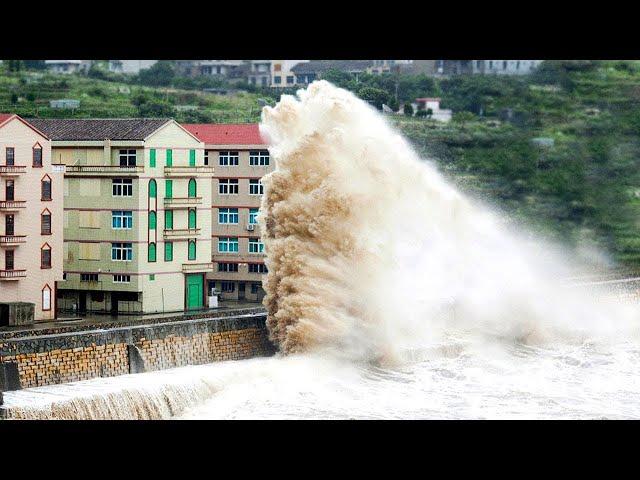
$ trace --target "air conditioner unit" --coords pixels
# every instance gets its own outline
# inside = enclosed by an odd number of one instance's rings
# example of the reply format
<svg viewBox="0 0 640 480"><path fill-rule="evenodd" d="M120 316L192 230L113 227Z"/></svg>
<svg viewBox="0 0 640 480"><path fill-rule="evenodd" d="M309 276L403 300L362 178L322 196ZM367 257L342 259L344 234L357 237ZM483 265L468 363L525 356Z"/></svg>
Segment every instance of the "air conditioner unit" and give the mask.
<svg viewBox="0 0 640 480"><path fill-rule="evenodd" d="M248 232L249 231L254 231L255 225L253 224L247 224L246 228Z"/></svg>

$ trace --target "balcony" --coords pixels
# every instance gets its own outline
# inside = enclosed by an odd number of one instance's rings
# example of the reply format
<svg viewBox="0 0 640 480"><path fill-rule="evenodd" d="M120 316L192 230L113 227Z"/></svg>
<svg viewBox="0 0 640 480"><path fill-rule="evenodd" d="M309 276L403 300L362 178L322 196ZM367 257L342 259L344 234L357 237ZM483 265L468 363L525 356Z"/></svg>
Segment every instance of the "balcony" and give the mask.
<svg viewBox="0 0 640 480"><path fill-rule="evenodd" d="M171 177L191 177L206 174L214 174L214 166L168 166L164 168L164 175Z"/></svg>
<svg viewBox="0 0 640 480"><path fill-rule="evenodd" d="M26 277L26 270L0 270L0 281L2 281L9 280L7 281L16 280Z"/></svg>
<svg viewBox="0 0 640 480"><path fill-rule="evenodd" d="M17 176L26 172L26 166L20 165L0 165L0 176Z"/></svg>
<svg viewBox="0 0 640 480"><path fill-rule="evenodd" d="M165 207L189 207L202 204L202 197L187 197L185 198L164 198L164 203Z"/></svg>
<svg viewBox="0 0 640 480"><path fill-rule="evenodd" d="M189 239L194 238L198 236L200 232L200 228L191 229L187 228L185 229L164 229L164 239L167 240L178 239L176 240L185 239Z"/></svg>
<svg viewBox="0 0 640 480"><path fill-rule="evenodd" d="M0 201L0 211L5 212L13 212L17 211L26 207L26 201L7 200L3 201Z"/></svg>
<svg viewBox="0 0 640 480"><path fill-rule="evenodd" d="M103 176L107 177L112 176L138 176L139 174L144 172L144 166L131 166L109 165L70 165L65 168L66 176Z"/></svg>
<svg viewBox="0 0 640 480"><path fill-rule="evenodd" d="M26 235L0 235L0 247L13 247L18 246L26 242Z"/></svg>
<svg viewBox="0 0 640 480"><path fill-rule="evenodd" d="M209 272L213 271L213 263L191 263L187 264L182 264L182 269L183 273L200 273Z"/></svg>

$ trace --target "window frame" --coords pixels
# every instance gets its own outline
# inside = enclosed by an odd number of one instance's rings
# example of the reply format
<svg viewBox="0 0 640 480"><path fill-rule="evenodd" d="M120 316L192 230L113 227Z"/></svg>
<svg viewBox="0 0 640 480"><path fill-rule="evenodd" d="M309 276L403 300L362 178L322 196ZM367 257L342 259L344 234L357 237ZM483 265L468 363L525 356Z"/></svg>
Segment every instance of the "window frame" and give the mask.
<svg viewBox="0 0 640 480"><path fill-rule="evenodd" d="M133 242L111 242L111 261L124 262L129 262L133 261Z"/></svg>
<svg viewBox="0 0 640 480"><path fill-rule="evenodd" d="M129 168L137 166L137 149L119 149L118 156L119 166L122 168ZM133 159L133 164L131 164L131 159ZM124 158L124 164L122 163Z"/></svg>
<svg viewBox="0 0 640 480"><path fill-rule="evenodd" d="M133 211L127 210L112 210L112 230L129 230L133 229ZM120 226L116 226L115 223L119 223Z"/></svg>
<svg viewBox="0 0 640 480"><path fill-rule="evenodd" d="M221 236L223 237L218 237L218 253L239 253L239 238L237 237ZM235 250L231 249L232 244L235 246ZM225 248L221 248L222 245Z"/></svg>
<svg viewBox="0 0 640 480"><path fill-rule="evenodd" d="M249 195L256 196L264 195L264 187L262 183L261 184L261 179L250 179L249 182ZM256 190L257 189L258 193L253 193L252 190ZM257 188L253 188L253 187L257 187Z"/></svg>
<svg viewBox="0 0 640 480"><path fill-rule="evenodd" d="M114 178L112 181L112 197L133 197L133 179ZM124 194L128 192L130 194ZM116 193L119 191L121 193Z"/></svg>
<svg viewBox="0 0 640 480"><path fill-rule="evenodd" d="M47 209L45 209L41 214L41 235L52 235L52 217L51 212ZM46 219L48 216L48 230L45 228L47 225Z"/></svg>
<svg viewBox="0 0 640 480"><path fill-rule="evenodd" d="M41 201L52 201L52 181L49 175L45 175L41 180ZM45 195L45 185L48 185L48 197L46 196Z"/></svg>
<svg viewBox="0 0 640 480"><path fill-rule="evenodd" d="M41 260L40 268L43 269L51 269L52 267L52 250L51 246L47 243L45 243L45 244L41 246L41 256L40 260ZM48 262L45 262L45 252L49 253L48 254Z"/></svg>

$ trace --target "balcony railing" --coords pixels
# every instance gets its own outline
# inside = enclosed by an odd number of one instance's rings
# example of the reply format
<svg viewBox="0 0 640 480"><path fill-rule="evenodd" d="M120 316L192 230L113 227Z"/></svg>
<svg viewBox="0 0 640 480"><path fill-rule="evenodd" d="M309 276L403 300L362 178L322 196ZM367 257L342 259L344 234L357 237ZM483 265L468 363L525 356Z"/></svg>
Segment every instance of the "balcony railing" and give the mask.
<svg viewBox="0 0 640 480"><path fill-rule="evenodd" d="M198 236L200 232L200 228L191 229L187 228L188 229L164 229L164 239L186 239L193 238Z"/></svg>
<svg viewBox="0 0 640 480"><path fill-rule="evenodd" d="M0 201L0 211L15 211L26 207L26 201L4 200L6 201Z"/></svg>
<svg viewBox="0 0 640 480"><path fill-rule="evenodd" d="M26 242L26 235L0 235L0 247L7 246L15 246Z"/></svg>
<svg viewBox="0 0 640 480"><path fill-rule="evenodd" d="M144 172L144 165L134 166L106 165L69 165L65 167L66 174L72 175L76 174L78 175L95 174L108 176L111 175L135 175Z"/></svg>
<svg viewBox="0 0 640 480"><path fill-rule="evenodd" d="M180 177L188 177L195 176L201 174L214 174L214 166L165 166L164 171L165 175L169 176Z"/></svg>
<svg viewBox="0 0 640 480"><path fill-rule="evenodd" d="M20 165L0 165L0 175L7 176L13 176L21 174L26 172L26 166Z"/></svg>
<svg viewBox="0 0 640 480"><path fill-rule="evenodd" d="M26 270L0 270L0 280L19 280L17 279L22 278L26 277Z"/></svg>
<svg viewBox="0 0 640 480"><path fill-rule="evenodd" d="M186 206L186 207L191 206L198 205L202 203L202 197L186 197L181 198L164 198L164 205L173 207Z"/></svg>
<svg viewBox="0 0 640 480"><path fill-rule="evenodd" d="M213 271L213 263L192 263L188 264L182 264L182 271L185 273L189 273L208 272Z"/></svg>

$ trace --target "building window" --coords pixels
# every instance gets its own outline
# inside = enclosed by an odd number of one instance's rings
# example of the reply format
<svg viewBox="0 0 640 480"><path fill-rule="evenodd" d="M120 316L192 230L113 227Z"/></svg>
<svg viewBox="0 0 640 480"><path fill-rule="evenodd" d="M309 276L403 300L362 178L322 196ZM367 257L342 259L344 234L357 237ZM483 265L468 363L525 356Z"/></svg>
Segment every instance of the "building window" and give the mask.
<svg viewBox="0 0 640 480"><path fill-rule="evenodd" d="M51 201L52 199L52 188L51 181L50 177L46 176L41 180L41 200L44 201Z"/></svg>
<svg viewBox="0 0 640 480"><path fill-rule="evenodd" d="M155 168L156 166L156 149L150 149L150 166L151 168Z"/></svg>
<svg viewBox="0 0 640 480"><path fill-rule="evenodd" d="M44 235L51 235L51 214L47 210L41 214L41 234Z"/></svg>
<svg viewBox="0 0 640 480"><path fill-rule="evenodd" d="M173 180L171 180L167 179L166 181L165 179L165 198L172 198L172 192Z"/></svg>
<svg viewBox="0 0 640 480"><path fill-rule="evenodd" d="M196 247L196 241L194 240L190 240L188 244L188 260L196 260L197 256Z"/></svg>
<svg viewBox="0 0 640 480"><path fill-rule="evenodd" d="M164 225L165 230L169 229L173 229L173 211L171 210L165 210L165 227Z"/></svg>
<svg viewBox="0 0 640 480"><path fill-rule="evenodd" d="M209 165L209 150L205 150L204 153L204 165L207 166Z"/></svg>
<svg viewBox="0 0 640 480"><path fill-rule="evenodd" d="M80 281L83 282L98 282L98 274L96 273L81 273L80 276Z"/></svg>
<svg viewBox="0 0 640 480"><path fill-rule="evenodd" d="M287 76L286 78L286 82L289 86L290 85L294 84L294 76Z"/></svg>
<svg viewBox="0 0 640 480"><path fill-rule="evenodd" d="M251 166L269 166L269 153L266 149L261 151L250 151L249 162Z"/></svg>
<svg viewBox="0 0 640 480"><path fill-rule="evenodd" d="M190 149L189 154L189 164L191 167L195 167L196 165L196 153L195 149Z"/></svg>
<svg viewBox="0 0 640 480"><path fill-rule="evenodd" d="M257 273L264 274L268 273L268 270L265 264L251 263L249 264L248 265L248 272L251 273Z"/></svg>
<svg viewBox="0 0 640 480"><path fill-rule="evenodd" d="M36 144L33 148L33 167L42 167L42 147L38 144Z"/></svg>
<svg viewBox="0 0 640 480"><path fill-rule="evenodd" d="M507 70L507 61L503 61L503 70Z"/></svg>
<svg viewBox="0 0 640 480"><path fill-rule="evenodd" d="M112 229L132 229L133 224L132 215L132 211L112 211Z"/></svg>
<svg viewBox="0 0 640 480"><path fill-rule="evenodd" d="M117 243L112 243L111 254L112 261L132 261L132 243L128 242L115 242Z"/></svg>
<svg viewBox="0 0 640 480"><path fill-rule="evenodd" d="M166 152L166 165L167 167L171 167L172 165L172 151L171 149L167 149Z"/></svg>
<svg viewBox="0 0 640 480"><path fill-rule="evenodd" d="M254 225L258 223L257 218L259 213L259 209L257 208L251 208L249 211L249 224L250 224Z"/></svg>
<svg viewBox="0 0 640 480"><path fill-rule="evenodd" d="M262 184L260 180L258 179L250 179L249 182L249 194L252 195L261 195L264 193L264 189Z"/></svg>
<svg viewBox="0 0 640 480"><path fill-rule="evenodd" d="M156 280L155 279L155 274L150 274L149 276L149 280L152 281Z"/></svg>
<svg viewBox="0 0 640 480"><path fill-rule="evenodd" d="M238 166L239 162L239 155L237 151L219 151L219 166Z"/></svg>
<svg viewBox="0 0 640 480"><path fill-rule="evenodd" d="M257 294L259 289L261 285L262 284L256 283L252 283L251 286L251 293L253 294Z"/></svg>
<svg viewBox="0 0 640 480"><path fill-rule="evenodd" d="M13 180L6 180L5 189L5 200L10 201L14 200L16 198L14 197L15 191L15 185Z"/></svg>
<svg viewBox="0 0 640 480"><path fill-rule="evenodd" d="M222 253L233 252L239 252L239 243L237 237L219 237L218 242L218 252Z"/></svg>
<svg viewBox="0 0 640 480"><path fill-rule="evenodd" d="M197 185L196 180L192 178L192 179L189 180L188 185L188 197L193 198L195 198L197 194Z"/></svg>
<svg viewBox="0 0 640 480"><path fill-rule="evenodd" d="M6 251L5 252L5 270L13 270L14 268L14 251L12 250L8 250Z"/></svg>
<svg viewBox="0 0 640 480"><path fill-rule="evenodd" d="M282 82L282 77L280 76L274 76L274 84L281 84Z"/></svg>
<svg viewBox="0 0 640 480"><path fill-rule="evenodd" d="M223 263L218 263L218 272L238 272L238 265L237 263L233 263L221 262Z"/></svg>
<svg viewBox="0 0 640 480"><path fill-rule="evenodd" d="M225 281L221 282L221 291L225 293L231 293L235 291L235 283L233 282L223 282Z"/></svg>
<svg viewBox="0 0 640 480"><path fill-rule="evenodd" d="M6 163L4 163L8 166L11 166L15 164L15 151L14 147L6 147Z"/></svg>
<svg viewBox="0 0 640 480"><path fill-rule="evenodd" d="M45 244L41 249L41 269L50 269L51 267L51 247L47 244Z"/></svg>
<svg viewBox="0 0 640 480"><path fill-rule="evenodd" d="M189 209L188 214L188 228L191 229L196 229L197 227L197 216L196 209Z"/></svg>
<svg viewBox="0 0 640 480"><path fill-rule="evenodd" d="M133 197L132 188L132 179L112 179L112 196L117 197Z"/></svg>
<svg viewBox="0 0 640 480"><path fill-rule="evenodd" d="M42 309L43 311L47 311L51 310L51 289L48 285L44 285L46 286L42 289Z"/></svg>
<svg viewBox="0 0 640 480"><path fill-rule="evenodd" d="M131 279L131 276L129 275L121 275L117 274L119 275L113 275L113 283L130 283Z"/></svg>
<svg viewBox="0 0 640 480"><path fill-rule="evenodd" d="M157 184L155 180L153 179L149 181L149 197L152 198L156 198L157 196Z"/></svg>
<svg viewBox="0 0 640 480"><path fill-rule="evenodd" d="M173 243L171 242L165 242L164 259L166 261L172 261L173 259Z"/></svg>
<svg viewBox="0 0 640 480"><path fill-rule="evenodd" d="M148 246L148 262L156 262L156 244L151 242Z"/></svg>
<svg viewBox="0 0 640 480"><path fill-rule="evenodd" d="M136 149L120 149L119 152L119 163L120 167L131 167L136 166Z"/></svg>
<svg viewBox="0 0 640 480"><path fill-rule="evenodd" d="M238 224L239 217L237 208L219 208L219 224Z"/></svg>
<svg viewBox="0 0 640 480"><path fill-rule="evenodd" d="M258 238L253 237L255 238L249 238L248 248L248 252L251 253L263 253L264 249L264 245L262 241Z"/></svg>
<svg viewBox="0 0 640 480"><path fill-rule="evenodd" d="M219 179L219 195L235 195L239 193L239 186L238 179Z"/></svg>
<svg viewBox="0 0 640 480"><path fill-rule="evenodd" d="M150 211L149 214L149 229L151 230L155 230L157 227L157 215L155 211Z"/></svg>

